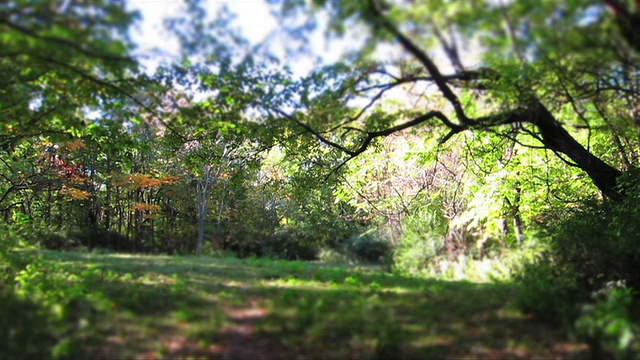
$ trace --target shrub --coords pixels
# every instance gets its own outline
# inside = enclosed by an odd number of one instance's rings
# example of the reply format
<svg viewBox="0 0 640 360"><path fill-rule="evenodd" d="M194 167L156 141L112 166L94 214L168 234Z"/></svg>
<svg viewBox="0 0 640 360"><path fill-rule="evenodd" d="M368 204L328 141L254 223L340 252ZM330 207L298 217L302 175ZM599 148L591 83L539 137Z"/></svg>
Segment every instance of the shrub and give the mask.
<svg viewBox="0 0 640 360"><path fill-rule="evenodd" d="M51 356L51 350L57 340L51 330L50 315L45 307L24 296L19 296L16 292L16 276L22 272L35 258L30 252L16 251L33 240L28 227L17 225L11 226L5 225L0 227L0 286L0 358L46 358Z"/></svg>
<svg viewBox="0 0 640 360"><path fill-rule="evenodd" d="M330 263L350 263L351 261L350 257L346 254L338 250L330 248L325 247L325 248L320 249L318 256L319 260L323 262Z"/></svg>
<svg viewBox="0 0 640 360"><path fill-rule="evenodd" d="M631 312L636 290L640 289L640 248L637 243L640 238L640 204L640 188L627 188L627 197L623 200L586 204L574 209L566 216L546 227L549 238L544 254L520 267L516 272L516 279L525 285L519 302L523 311L534 313L540 319L564 325L575 335L589 343L593 358L601 358L611 352L621 358L628 358L638 333L637 315ZM622 284L622 287L612 288L611 284Z"/></svg>
<svg viewBox="0 0 640 360"><path fill-rule="evenodd" d="M147 250L145 249L136 249L133 241L122 235L114 231L107 231L103 229L88 228L81 231L77 231L69 232L68 237L72 242L77 243L90 249L97 248L108 249L120 252L132 252L136 250Z"/></svg>
<svg viewBox="0 0 640 360"><path fill-rule="evenodd" d="M16 253L15 248L20 244L19 235L16 233L14 227L4 226L0 226L0 238L2 239L0 242L0 290L7 284L6 286L11 287L13 286L13 278L17 272L27 264L21 261L21 257Z"/></svg>
<svg viewBox="0 0 640 360"><path fill-rule="evenodd" d="M46 229L42 229L35 232L36 236L34 243L45 249L54 250L75 250L83 248L91 249L95 248L123 252L130 252L135 251L133 241L115 231L107 231L103 229L88 229L68 231L68 232L58 230Z"/></svg>
<svg viewBox="0 0 640 360"><path fill-rule="evenodd" d="M346 249L356 260L374 263L382 263L391 253L391 245L388 241L381 239L371 230L370 230L362 234L352 237L346 244Z"/></svg>
<svg viewBox="0 0 640 360"><path fill-rule="evenodd" d="M393 253L393 264L395 269L400 271L412 273L421 272L427 268L432 260L441 253L445 244L445 238L449 225L449 221L444 216L442 203L435 199L431 199L433 201L423 204L404 220L404 233L397 243Z"/></svg>
<svg viewBox="0 0 640 360"><path fill-rule="evenodd" d="M55 338L49 330L50 326L47 315L43 308L27 299L23 299L15 295L12 291L0 290L0 331L0 353L3 358L46 358L51 356L50 352L55 342Z"/></svg>
<svg viewBox="0 0 640 360"><path fill-rule="evenodd" d="M70 239L60 233L54 232L55 233L42 234L39 242L39 246L45 249L54 250L69 250L77 247L81 245L80 243L75 240Z"/></svg>
<svg viewBox="0 0 640 360"><path fill-rule="evenodd" d="M263 256L262 238L267 237L258 233L247 227L241 225L229 232L222 243L222 247L224 251L228 251L241 258L256 256L257 257Z"/></svg>
<svg viewBox="0 0 640 360"><path fill-rule="evenodd" d="M569 271L574 273L584 288L594 291L602 288L608 283L623 280L629 286L636 289L640 289L640 248L637 243L640 238L640 206L637 202L638 198L634 196L623 202L606 205L602 204L590 205L578 210L557 226L554 232L551 244L551 250L559 265L558 271Z"/></svg>
<svg viewBox="0 0 640 360"><path fill-rule="evenodd" d="M429 266L429 262L435 258L444 245L444 237L434 234L429 233L421 234L414 232L410 232L402 237L399 241L394 250L393 255L394 268L401 271L411 273L418 273L424 270Z"/></svg>
<svg viewBox="0 0 640 360"><path fill-rule="evenodd" d="M317 260L319 251L318 240L311 234L302 233L292 228L281 228L275 233L277 234L264 242L264 254L272 258L292 260Z"/></svg>
<svg viewBox="0 0 640 360"><path fill-rule="evenodd" d="M576 276L572 276L572 272L564 272L560 274L557 270L558 265L553 263L548 257L541 257L535 261L524 264L515 272L514 279L524 285L518 299L519 307L526 313L534 314L539 319L557 325L563 325L571 327L578 315L580 303L588 300L588 292L579 286Z"/></svg>
<svg viewBox="0 0 640 360"><path fill-rule="evenodd" d="M607 350L612 351L617 359L627 359L634 358L634 346L640 333L637 319L633 319L631 310L634 306L633 301L634 293L632 289L614 286L594 294L597 302L583 306L581 315L576 322L576 331L578 336L590 345L593 355L603 358Z"/></svg>

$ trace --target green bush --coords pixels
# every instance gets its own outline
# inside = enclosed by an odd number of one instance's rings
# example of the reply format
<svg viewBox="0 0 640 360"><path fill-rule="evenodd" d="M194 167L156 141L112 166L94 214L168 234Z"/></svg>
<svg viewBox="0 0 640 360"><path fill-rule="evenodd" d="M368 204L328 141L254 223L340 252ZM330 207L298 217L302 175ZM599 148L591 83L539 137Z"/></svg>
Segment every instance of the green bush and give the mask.
<svg viewBox="0 0 640 360"><path fill-rule="evenodd" d="M51 357L51 351L57 339L53 334L50 314L46 307L26 296L20 296L16 291L16 279L36 257L22 248L33 240L29 226L19 225L5 226L0 226L0 340L0 358L44 358Z"/></svg>
<svg viewBox="0 0 640 360"><path fill-rule="evenodd" d="M5 286L13 286L12 282L16 272L22 267L20 263L20 256L16 253L15 248L19 243L18 237L16 235L13 228L6 226L0 226L0 290Z"/></svg>
<svg viewBox="0 0 640 360"><path fill-rule="evenodd" d="M99 248L104 249L108 249L120 252L147 251L143 248L136 249L133 241L122 235L114 231L107 231L103 229L88 228L80 231L70 231L68 234L69 241L73 244L78 244L86 247L90 249Z"/></svg>
<svg viewBox="0 0 640 360"><path fill-rule="evenodd" d="M344 251L340 251L332 248L325 247L320 250L318 256L319 260L323 262L330 263L350 263L351 259Z"/></svg>
<svg viewBox="0 0 640 360"><path fill-rule="evenodd" d="M637 202L640 197L633 196L624 201L617 203L589 205L576 211L563 222L557 225L552 237L551 250L559 265L558 271L568 271L575 274L583 287L596 292L610 282L624 281L630 287L640 290L640 247L637 243L640 239L640 206Z"/></svg>
<svg viewBox="0 0 640 360"><path fill-rule="evenodd" d="M640 248L637 243L640 238L640 192L638 187L627 187L626 198L621 200L609 200L603 203L588 203L572 210L565 217L546 225L548 237L545 253L515 270L516 280L523 284L523 291L519 302L522 310L535 314L540 319L564 325L568 330L580 339L588 343L594 358L613 355L622 358L628 358L633 350L638 332L638 315L630 310L636 308L632 304L637 301L637 292L640 288Z"/></svg>
<svg viewBox="0 0 640 360"><path fill-rule="evenodd" d="M373 263L379 263L384 262L387 257L391 254L391 243L383 239L382 239L371 230L351 238L346 244L346 249L356 260Z"/></svg>
<svg viewBox="0 0 640 360"><path fill-rule="evenodd" d="M578 336L589 344L594 355L600 358L604 357L606 351L612 351L617 359L627 359L636 358L633 353L638 351L638 335L640 335L640 328L637 321L637 314L633 314L631 310L638 304L633 304L634 293L632 289L614 286L594 294L597 302L583 306L581 315L576 322L576 331Z"/></svg>
<svg viewBox="0 0 640 360"><path fill-rule="evenodd" d="M51 233L46 233L41 235L39 243L40 247L51 250L68 250L76 248L82 245L74 239L70 239L64 235L57 232L53 232Z"/></svg>
<svg viewBox="0 0 640 360"><path fill-rule="evenodd" d="M579 314L579 305L588 299L588 292L580 287L576 277L569 272L559 275L557 271L557 265L547 257L542 256L533 262L523 264L515 273L514 280L523 284L523 288L519 295L518 302L521 309L526 313L534 314L538 319L558 325L571 326Z"/></svg>
<svg viewBox="0 0 640 360"><path fill-rule="evenodd" d="M421 272L429 267L431 261L441 254L445 244L445 238L449 224L448 220L444 217L441 204L435 202L426 205L405 219L405 230L403 235L399 240L393 252L393 260L394 268L403 272L416 273Z"/></svg>
<svg viewBox="0 0 640 360"><path fill-rule="evenodd" d="M263 239L271 235L263 235L252 230L253 229L241 225L231 231L230 231L224 239L222 245L222 250L232 253L240 258L253 257L259 257L264 256L263 248L262 244L264 240Z"/></svg>
<svg viewBox="0 0 640 360"><path fill-rule="evenodd" d="M0 358L47 358L51 356L51 350L56 340L49 330L50 326L48 316L44 309L28 299L17 297L12 291L0 290L0 331Z"/></svg>
<svg viewBox="0 0 640 360"><path fill-rule="evenodd" d="M320 248L318 239L311 234L302 233L293 228L282 228L277 231L275 236L264 242L264 255L272 258L292 260L317 260Z"/></svg>
<svg viewBox="0 0 640 360"><path fill-rule="evenodd" d="M421 234L414 232L407 233L399 240L393 253L393 258L394 268L403 272L414 273L418 273L428 268L430 262L437 256L444 245L444 237L436 234L427 233Z"/></svg>

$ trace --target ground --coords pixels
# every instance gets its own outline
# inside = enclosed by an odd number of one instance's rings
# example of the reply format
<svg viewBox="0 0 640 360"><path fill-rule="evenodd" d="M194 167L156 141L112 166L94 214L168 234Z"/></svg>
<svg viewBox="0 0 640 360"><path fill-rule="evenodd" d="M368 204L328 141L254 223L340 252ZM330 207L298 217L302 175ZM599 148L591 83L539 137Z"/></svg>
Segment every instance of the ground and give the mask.
<svg viewBox="0 0 640 360"><path fill-rule="evenodd" d="M517 305L519 285L511 283L488 283L454 282L390 274L379 268L256 259L192 257L144 256L41 251L38 266L54 270L38 290L54 304L59 301L63 314L59 317L68 325L58 339L57 352L68 357L159 359L164 358L266 359L277 358L509 358L584 358L589 356L587 345L570 340L560 328L519 311ZM47 286L56 290L58 295L47 293Z"/></svg>

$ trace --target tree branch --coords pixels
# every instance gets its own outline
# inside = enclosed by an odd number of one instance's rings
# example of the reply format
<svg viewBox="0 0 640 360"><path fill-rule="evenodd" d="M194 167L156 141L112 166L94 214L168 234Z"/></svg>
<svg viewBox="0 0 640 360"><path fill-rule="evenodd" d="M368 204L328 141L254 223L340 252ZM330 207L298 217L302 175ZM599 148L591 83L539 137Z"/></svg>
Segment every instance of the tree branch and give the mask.
<svg viewBox="0 0 640 360"><path fill-rule="evenodd" d="M73 50L90 57L113 61L121 61L134 63L135 62L132 58L107 54L97 52L81 46L75 42L58 37L41 35L34 31L28 28L9 21L5 18L0 18L0 24L5 24L10 28L20 32L31 37L48 42L60 45Z"/></svg>
<svg viewBox="0 0 640 360"><path fill-rule="evenodd" d="M355 152L350 150L343 146L325 138L321 133L317 131L307 124L297 119L295 115L289 114L282 110L272 108L268 109L275 112L294 122L305 129L306 131L310 133L320 141L325 144L335 148L350 155L354 157L358 155L359 153L356 154Z"/></svg>
<svg viewBox="0 0 640 360"><path fill-rule="evenodd" d="M68 64L49 57L31 54L34 57L43 61L52 63L56 65L67 69L94 83L107 87L123 95L145 110L149 113L157 117L158 120L168 129L177 136L186 141L189 140L160 117L156 115L156 111L131 94L120 87L112 83L99 78L85 72L75 67Z"/></svg>
<svg viewBox="0 0 640 360"><path fill-rule="evenodd" d="M474 124L474 121L467 117L460 101L456 94L451 89L439 69L427 54L419 48L407 37L394 26L380 11L376 5L374 0L369 0L370 6L373 12L376 16L379 23L391 33L392 33L405 49L411 53L426 69L433 78L434 81L440 91L453 107L458 119L462 126L468 126Z"/></svg>

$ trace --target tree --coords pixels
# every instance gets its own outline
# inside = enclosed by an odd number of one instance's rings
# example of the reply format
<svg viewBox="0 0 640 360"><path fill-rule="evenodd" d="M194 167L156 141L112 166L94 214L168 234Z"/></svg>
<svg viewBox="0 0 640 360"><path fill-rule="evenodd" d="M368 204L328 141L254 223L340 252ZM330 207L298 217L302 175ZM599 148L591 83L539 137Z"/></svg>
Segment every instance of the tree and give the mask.
<svg viewBox="0 0 640 360"><path fill-rule="evenodd" d="M82 109L97 106L103 101L107 102L114 93L127 94L132 89L126 78L137 66L136 61L127 55L132 46L127 35L128 26L136 19L137 14L127 12L121 4L105 2L35 2L9 1L0 5L0 28L3 34L0 41L3 50L0 54L0 69L3 79L2 87L5 92L1 102L5 120L0 131L0 147L8 151L22 139L39 134L60 134L71 129L78 131L82 128L83 116Z"/></svg>
<svg viewBox="0 0 640 360"><path fill-rule="evenodd" d="M566 125L579 129L605 131L615 139L620 139L620 133L633 132L634 122L638 121L638 112L631 110L612 120L616 105L626 102L635 108L639 97L637 55L630 47L635 45L624 25L631 23L621 17L631 16L629 11L617 13L623 36L612 26L614 19L604 11L604 5L588 1L550 2L513 2L502 4L486 2L393 4L373 0L357 4L315 1L310 6L318 11L325 10L330 14L330 32L339 35L347 34L345 23L366 25L371 31L359 53L338 66L320 69L298 86L303 87L300 104L294 111L272 108L273 113L288 119L322 142L345 153L348 161L363 153L379 138L415 127L430 127L441 133L442 143L465 131L490 132L526 146L550 150L570 166L582 169L605 196L616 199L623 195L617 180L622 172L585 147L566 129ZM419 107L383 109L385 94L399 87L432 85L437 91L424 91ZM385 62L373 60L381 53L374 51L388 40L396 40L412 58L408 61L399 55ZM472 70L464 64L460 42L467 44L474 42L483 50L479 64ZM448 75L427 51L435 45L441 45L441 57L449 60L452 73ZM288 2L283 5L283 16L295 16L293 9L308 8L305 4ZM637 145L624 145L620 142L620 157L637 150ZM446 110L437 109L437 101L446 101ZM433 126L438 121L443 127Z"/></svg>
<svg viewBox="0 0 640 360"><path fill-rule="evenodd" d="M66 167L75 171L80 169L53 154L49 151L63 143L72 143L82 135L89 120L86 115L90 110L102 109L106 112L110 104L131 96L134 81L130 81L138 63L127 55L132 46L127 33L129 25L137 18L137 14L127 12L121 4L106 2L39 2L9 1L0 5L0 48L0 72L2 79L0 104L3 120L0 126L0 156L5 167L4 173L16 175L20 172L27 174L28 180L10 175L3 177L0 184L3 194L0 205L6 213L18 203L5 203L19 192L33 190L35 195L43 185L51 198L52 191L60 190L60 182L31 181L60 171ZM51 145L37 153L26 149L41 149L43 141ZM49 162L45 164L42 160L47 157Z"/></svg>
<svg viewBox="0 0 640 360"><path fill-rule="evenodd" d="M207 161L202 167L201 179L196 180L196 185L197 189L196 194L196 206L198 214L198 235L197 240L196 255L201 255L203 246L206 216L209 197L209 188L214 185L223 174L223 170L227 170L233 158L232 158L234 151L226 144L221 144L222 139L220 139L214 144L222 147L220 155L215 164ZM215 150L210 148L205 150L201 149L199 150L215 154ZM221 207L225 204L221 198ZM222 198L225 195L223 190Z"/></svg>

